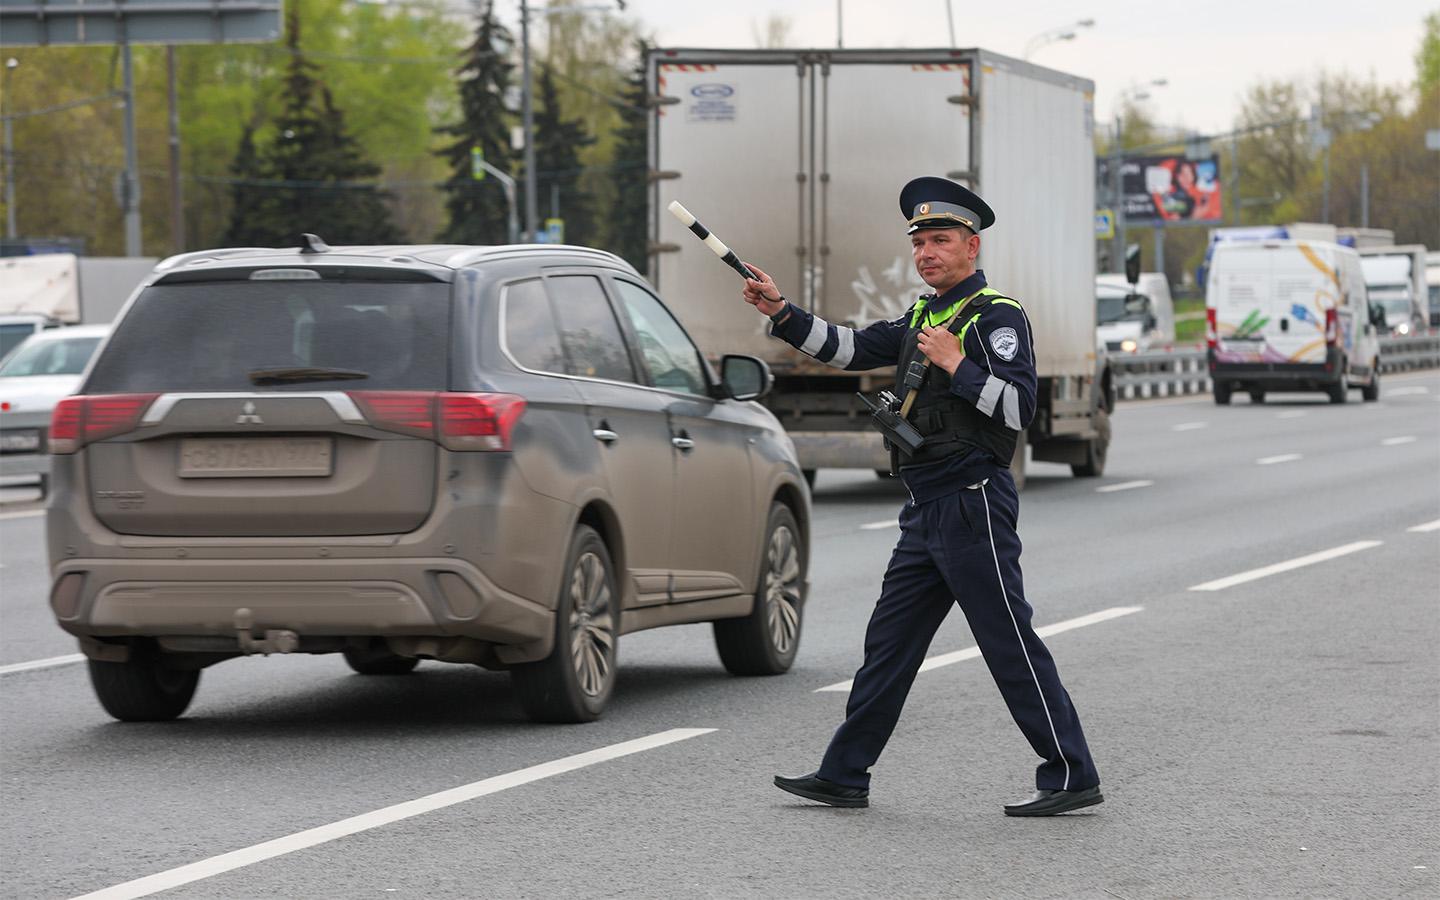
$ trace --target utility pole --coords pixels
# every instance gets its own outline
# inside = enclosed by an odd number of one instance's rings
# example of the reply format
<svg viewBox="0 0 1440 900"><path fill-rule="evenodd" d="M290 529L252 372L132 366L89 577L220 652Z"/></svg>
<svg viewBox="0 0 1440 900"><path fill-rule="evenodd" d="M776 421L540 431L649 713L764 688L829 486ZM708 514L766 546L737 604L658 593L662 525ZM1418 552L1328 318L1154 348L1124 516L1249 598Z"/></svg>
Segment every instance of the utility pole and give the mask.
<svg viewBox="0 0 1440 900"><path fill-rule="evenodd" d="M135 97L131 46L127 39L121 45L124 105L123 127L125 148L125 169L122 179L122 207L124 215L125 247L126 256L137 257L141 255L140 187L139 181L135 131Z"/></svg>
<svg viewBox="0 0 1440 900"><path fill-rule="evenodd" d="M6 237L12 239L17 238L16 209L16 196L14 172L14 161L12 117L3 113L3 105L9 94L9 88L0 91L0 119L3 119L3 149L5 177ZM0 71L0 77L7 75L19 65L18 59L12 57L5 60L4 69Z"/></svg>
<svg viewBox="0 0 1440 900"><path fill-rule="evenodd" d="M525 224L524 241L534 242L537 214L535 169L533 105L531 83L531 61L529 31L529 11L528 0L521 0L520 4L522 32L522 114L524 137L523 163L524 167L524 192Z"/></svg>
<svg viewBox="0 0 1440 900"><path fill-rule="evenodd" d="M180 172L181 160L177 92L176 49L173 44L166 47L168 86L169 120L169 170L171 217L171 253L180 254L185 249L182 194Z"/></svg>

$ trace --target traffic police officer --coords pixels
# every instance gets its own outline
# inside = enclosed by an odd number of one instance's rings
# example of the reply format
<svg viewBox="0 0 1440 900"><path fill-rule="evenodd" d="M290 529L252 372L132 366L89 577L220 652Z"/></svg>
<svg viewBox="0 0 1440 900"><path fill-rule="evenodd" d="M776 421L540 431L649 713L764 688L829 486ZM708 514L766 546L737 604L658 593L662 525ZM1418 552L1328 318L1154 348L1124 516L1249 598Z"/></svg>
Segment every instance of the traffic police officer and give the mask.
<svg viewBox="0 0 1440 900"><path fill-rule="evenodd" d="M922 296L905 315L858 330L832 324L787 302L771 278L752 264L760 280L746 279L745 300L772 318L771 334L821 362L853 372L897 364L897 399L918 391L905 409L907 420L926 438L917 451L902 456L899 473L912 497L900 513L900 534L866 633L864 662L854 679L843 722L832 739L818 771L797 778L775 777L775 785L791 793L835 806L868 807L870 773L897 722L906 697L934 635L953 603L958 603L1016 723L1040 758L1033 797L1003 808L1011 816L1051 816L1102 802L1098 777L1075 708L1060 681L1054 661L1031 625L1032 611L1023 594L1017 521L1018 493L1008 468L1020 433L1034 417L1037 381L1030 327L1021 304L989 287L976 263L983 230L995 222L994 213L976 193L940 177L920 177L909 182L899 194L918 274L935 292ZM904 374L929 362L918 388Z"/></svg>

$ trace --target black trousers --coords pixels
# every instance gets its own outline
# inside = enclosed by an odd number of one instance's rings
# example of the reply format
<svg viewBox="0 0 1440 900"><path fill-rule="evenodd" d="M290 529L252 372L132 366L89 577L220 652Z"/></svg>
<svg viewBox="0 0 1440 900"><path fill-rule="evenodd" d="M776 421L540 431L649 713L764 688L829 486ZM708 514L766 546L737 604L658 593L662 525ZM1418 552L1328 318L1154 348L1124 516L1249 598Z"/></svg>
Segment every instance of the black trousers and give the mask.
<svg viewBox="0 0 1440 900"><path fill-rule="evenodd" d="M1053 659L1031 625L1032 610L1024 598L1020 565L1021 544L1017 534L1018 494L1007 469L984 484L920 504L907 503L900 516L901 535L885 574L882 592L866 631L864 663L855 677L847 705L846 718L833 737L818 773L821 778L852 787L869 787L869 768L877 761L896 724L907 695L937 629L956 602L960 605L991 673L1017 725L1042 761L1036 775L1037 789L1080 790L1100 783L1072 701L1061 683Z"/></svg>

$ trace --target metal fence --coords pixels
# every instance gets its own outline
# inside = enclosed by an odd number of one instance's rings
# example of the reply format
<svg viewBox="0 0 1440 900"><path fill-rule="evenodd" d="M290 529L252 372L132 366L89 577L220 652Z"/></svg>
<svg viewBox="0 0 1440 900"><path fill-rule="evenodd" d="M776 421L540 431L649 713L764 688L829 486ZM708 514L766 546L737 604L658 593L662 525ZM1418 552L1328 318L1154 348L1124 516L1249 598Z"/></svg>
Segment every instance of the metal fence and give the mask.
<svg viewBox="0 0 1440 900"><path fill-rule="evenodd" d="M1177 350L1136 354L1113 354L1109 358L1117 394L1120 399L1137 399L1207 393L1213 389L1207 368L1207 357L1205 349L1177 349ZM1440 367L1440 331L1429 334L1381 338L1381 372L1387 373L1417 369Z"/></svg>

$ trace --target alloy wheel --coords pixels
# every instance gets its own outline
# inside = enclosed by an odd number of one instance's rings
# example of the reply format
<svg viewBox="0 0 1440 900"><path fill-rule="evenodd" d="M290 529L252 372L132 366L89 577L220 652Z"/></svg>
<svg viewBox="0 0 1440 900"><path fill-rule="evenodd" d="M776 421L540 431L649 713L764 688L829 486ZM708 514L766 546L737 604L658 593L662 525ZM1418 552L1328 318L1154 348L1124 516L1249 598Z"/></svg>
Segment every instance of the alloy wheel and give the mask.
<svg viewBox="0 0 1440 900"><path fill-rule="evenodd" d="M800 586L801 570L798 550L793 533L788 527L781 526L772 533L767 553L768 569L765 578L766 621L775 651L782 655L789 653L798 637L800 618Z"/></svg>
<svg viewBox="0 0 1440 900"><path fill-rule="evenodd" d="M586 551L576 562L570 582L570 612L571 656L579 687L586 696L597 697L604 692L613 673L613 658L615 645L613 599L605 564L597 554Z"/></svg>

